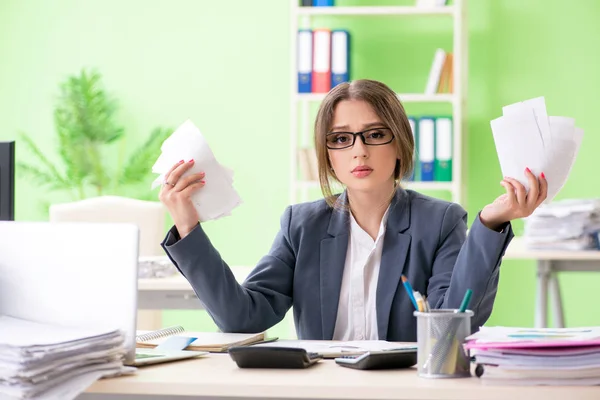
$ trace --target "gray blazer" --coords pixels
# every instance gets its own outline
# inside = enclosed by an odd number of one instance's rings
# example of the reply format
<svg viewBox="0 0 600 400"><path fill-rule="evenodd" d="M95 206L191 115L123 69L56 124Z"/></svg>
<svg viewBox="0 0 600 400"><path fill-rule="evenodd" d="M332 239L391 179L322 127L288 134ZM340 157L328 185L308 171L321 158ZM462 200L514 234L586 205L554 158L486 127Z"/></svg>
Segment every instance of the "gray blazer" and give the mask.
<svg viewBox="0 0 600 400"><path fill-rule="evenodd" d="M332 339L337 313L341 283L349 237L349 212L330 208L324 200L288 206L281 218L281 227L268 254L264 256L243 283L239 284L199 224L189 235L180 240L175 228L171 229L162 244L167 254L190 283L219 328L226 332L257 332L266 330L282 320L292 305L298 339ZM469 309L473 310L472 331L484 324L491 313L497 289L501 259L513 235L510 223L500 233L489 229L476 218L467 237L467 213L460 205L439 200L412 191L399 188L392 202L388 216L376 295L377 321L379 340L416 342L416 319L413 315L414 308L401 282L402 273L408 278L415 290L426 294L432 308L458 308L467 289L472 289L473 293ZM344 192L336 201L346 204L346 196Z"/></svg>

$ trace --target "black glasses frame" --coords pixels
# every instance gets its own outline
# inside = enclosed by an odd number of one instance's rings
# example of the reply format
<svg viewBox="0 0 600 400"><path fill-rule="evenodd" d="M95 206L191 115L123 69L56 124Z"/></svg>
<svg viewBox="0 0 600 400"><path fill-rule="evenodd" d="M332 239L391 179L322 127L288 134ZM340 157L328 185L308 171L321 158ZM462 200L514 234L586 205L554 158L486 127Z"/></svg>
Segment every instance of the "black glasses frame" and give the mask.
<svg viewBox="0 0 600 400"><path fill-rule="evenodd" d="M364 134L370 131L377 130L384 130L391 131L391 129L386 127L376 127L374 128L370 128L363 131L357 132L344 132L346 131L332 132L326 134L326 139L325 141L327 149L336 150L346 149L354 146L357 136L361 136L360 137L363 143L368 146L377 146L384 145L388 144L394 140L394 136L392 132L391 138L387 142L383 143L376 144L366 143L366 138L365 140ZM327 137L331 135L338 135L341 134L349 134L353 135L353 139L350 145L342 147L330 147L327 141Z"/></svg>

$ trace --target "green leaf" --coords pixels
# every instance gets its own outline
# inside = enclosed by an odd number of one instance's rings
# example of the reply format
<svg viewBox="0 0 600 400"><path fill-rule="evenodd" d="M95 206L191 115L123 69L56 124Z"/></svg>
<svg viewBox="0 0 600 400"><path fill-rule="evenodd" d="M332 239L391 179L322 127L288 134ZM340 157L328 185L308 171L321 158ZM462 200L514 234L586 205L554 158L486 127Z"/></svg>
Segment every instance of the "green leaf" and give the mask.
<svg viewBox="0 0 600 400"><path fill-rule="evenodd" d="M44 154L28 135L20 131L19 135L22 140L26 146L39 160L48 172L44 172L44 175L46 175L50 178L49 180L55 181L58 186L67 186L67 181L58 170L47 158ZM25 168L26 171L31 171L31 168Z"/></svg>
<svg viewBox="0 0 600 400"><path fill-rule="evenodd" d="M43 186L49 186L50 189L55 190L60 190L69 189L70 187L65 181L61 180L57 180L56 177L40 168L25 163L19 162L17 164L17 171L24 176L31 178L32 182L39 184Z"/></svg>
<svg viewBox="0 0 600 400"><path fill-rule="evenodd" d="M147 139L141 146L137 148L129 159L118 179L120 184L125 185L138 183L149 177L152 165L156 160L160 154L160 147L173 131L172 129L166 128L155 128L151 133Z"/></svg>

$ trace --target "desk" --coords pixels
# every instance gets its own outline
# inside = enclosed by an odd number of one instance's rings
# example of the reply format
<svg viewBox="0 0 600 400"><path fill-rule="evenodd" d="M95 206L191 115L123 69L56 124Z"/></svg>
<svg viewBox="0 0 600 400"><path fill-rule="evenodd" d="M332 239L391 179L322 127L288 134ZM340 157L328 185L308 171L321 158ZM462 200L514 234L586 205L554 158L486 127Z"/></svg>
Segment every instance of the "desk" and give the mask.
<svg viewBox="0 0 600 400"><path fill-rule="evenodd" d="M547 327L547 309L549 297L552 303L553 318L555 327L564 327L564 317L560 290L557 273L567 271L600 271L600 251L591 250L587 251L537 250L528 250L522 237L514 237L507 250L503 260L537 260L537 290L535 312L535 327L540 328Z"/></svg>
<svg viewBox="0 0 600 400"><path fill-rule="evenodd" d="M163 278L142 278L138 280L138 309L147 310L153 310L174 309L176 310L203 309L203 307L189 283L182 275L178 274L174 276ZM242 267L235 266L231 268L237 280L241 283L254 267Z"/></svg>
<svg viewBox="0 0 600 400"><path fill-rule="evenodd" d="M324 360L312 367L302 370L275 370L241 369L225 354L211 354L204 358L140 368L137 375L101 380L93 384L78 400L117 400L148 398L159 399L249 399L397 399L460 400L563 400L567 399L600 400L600 387L533 387L489 386L481 384L478 378L442 379L426 379L418 377L415 369L388 371L361 371L338 366L331 360Z"/></svg>

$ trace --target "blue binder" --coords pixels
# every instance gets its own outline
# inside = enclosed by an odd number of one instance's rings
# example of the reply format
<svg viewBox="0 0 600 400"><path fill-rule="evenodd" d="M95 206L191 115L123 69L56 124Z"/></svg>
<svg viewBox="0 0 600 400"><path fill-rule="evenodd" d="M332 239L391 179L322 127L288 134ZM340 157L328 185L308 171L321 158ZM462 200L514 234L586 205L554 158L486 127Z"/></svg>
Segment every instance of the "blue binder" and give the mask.
<svg viewBox="0 0 600 400"><path fill-rule="evenodd" d="M349 81L350 70L349 66L350 38L349 32L345 30L332 30L331 55L331 62L332 84L332 88L341 83Z"/></svg>
<svg viewBox="0 0 600 400"><path fill-rule="evenodd" d="M418 128L419 150L419 160L420 174L421 181L434 181L435 151L435 118L431 117L423 117L419 119Z"/></svg>
<svg viewBox="0 0 600 400"><path fill-rule="evenodd" d="M298 30L298 44L297 48L298 50L297 59L298 81L298 93L311 93L312 89L312 68L313 60L312 62L313 50L313 31L308 29Z"/></svg>
<svg viewBox="0 0 600 400"><path fill-rule="evenodd" d="M419 168L418 167L418 140L417 119L414 117L408 117L409 123L413 137L414 144L413 165L413 169L408 179L410 181L416 180L418 176L417 172Z"/></svg>
<svg viewBox="0 0 600 400"><path fill-rule="evenodd" d="M313 6L334 6L334 0L313 0Z"/></svg>

